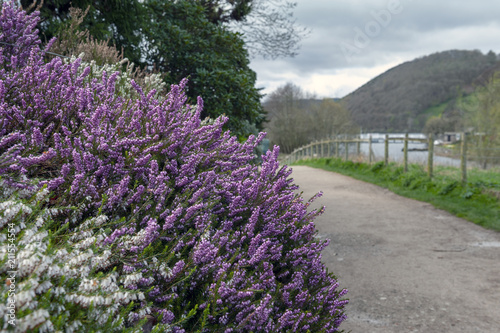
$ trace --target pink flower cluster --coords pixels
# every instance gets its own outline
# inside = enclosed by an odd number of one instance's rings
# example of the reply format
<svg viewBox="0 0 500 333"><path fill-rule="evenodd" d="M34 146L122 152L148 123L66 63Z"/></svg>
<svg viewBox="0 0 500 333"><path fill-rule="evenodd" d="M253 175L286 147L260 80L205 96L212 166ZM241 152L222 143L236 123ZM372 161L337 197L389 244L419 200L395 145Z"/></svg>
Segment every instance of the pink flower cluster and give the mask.
<svg viewBox="0 0 500 333"><path fill-rule="evenodd" d="M16 48L0 44L0 177L20 188L31 186L31 180L38 179L51 190L54 205L77 205L82 202L89 202L82 214L93 217L99 210L111 217L112 229L102 244L111 244L116 251L129 254L130 262L116 262L118 272L139 272L143 277L127 287L147 291L145 303L152 306L158 324L171 325L172 331L271 332L336 332L344 319L345 291L340 289L334 275L328 272L321 261L321 251L328 243L315 240L314 216L322 212L310 212L289 177L292 171L279 165L277 147L266 154L260 167L254 164L254 149L264 135L249 138L246 143L240 143L228 132L223 132L224 116L207 125L200 122L200 113L203 107L201 97L194 106L188 105L184 91L187 81L172 87L165 99L154 99L155 91L145 91L132 81L140 99L126 99L115 93L117 73L104 73L100 79L90 79L88 67L82 70L80 60L65 64L59 57L45 62L36 30L37 15L29 15L4 3L0 20L0 41L16 44Z"/></svg>

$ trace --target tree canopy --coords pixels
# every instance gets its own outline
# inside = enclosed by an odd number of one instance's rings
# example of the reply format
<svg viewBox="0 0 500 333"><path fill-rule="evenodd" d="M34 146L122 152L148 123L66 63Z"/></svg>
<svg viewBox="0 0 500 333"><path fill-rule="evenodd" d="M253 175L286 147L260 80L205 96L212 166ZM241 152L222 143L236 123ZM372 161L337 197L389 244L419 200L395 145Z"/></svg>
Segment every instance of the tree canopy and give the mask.
<svg viewBox="0 0 500 333"><path fill-rule="evenodd" d="M272 144L279 145L282 152L289 153L295 149L312 141L330 138L334 138L338 135L357 131L356 127L352 121L349 112L339 103L331 99L317 100L313 94L304 91L298 86L290 82L280 87L267 96L264 105L269 120L266 124L266 129L269 138Z"/></svg>
<svg viewBox="0 0 500 333"><path fill-rule="evenodd" d="M23 8L31 8L31 11L36 10L40 11L40 20L37 27L47 40L57 35L65 26L65 22L70 21L70 8L73 7L85 10L88 8L88 12L79 28L89 30L90 35L99 40L108 40L120 50L123 48L124 53L127 58L134 62L139 63L141 59L141 43L142 39L141 32L142 26L144 22L146 12L146 8L142 2L135 0L109 0L105 1L91 0L21 0L20 2Z"/></svg>
<svg viewBox="0 0 500 333"><path fill-rule="evenodd" d="M256 74L249 67L248 54L244 48L244 43L238 34L230 31L221 25L211 23L205 12L204 7L192 1L164 2L166 1L149 0L151 24L146 27L144 32L149 42L147 60L150 65L155 65L160 71L165 73L167 82L178 82L185 77L189 78L188 93L190 97L203 96L206 107L202 116L215 117L225 113L229 118L229 128L239 134L247 134L256 131L255 124L259 124L263 120L259 90L255 88Z"/></svg>

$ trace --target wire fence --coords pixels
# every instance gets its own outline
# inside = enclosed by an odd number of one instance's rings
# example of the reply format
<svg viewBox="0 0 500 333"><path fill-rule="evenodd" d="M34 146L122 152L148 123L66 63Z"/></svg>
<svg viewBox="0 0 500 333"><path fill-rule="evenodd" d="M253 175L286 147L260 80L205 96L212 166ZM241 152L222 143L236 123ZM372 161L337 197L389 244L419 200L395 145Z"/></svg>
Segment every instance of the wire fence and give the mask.
<svg viewBox="0 0 500 333"><path fill-rule="evenodd" d="M334 157L346 160L374 163L383 161L386 165L391 162L401 164L406 172L410 164L421 165L431 178L437 172L455 173L463 184L467 182L467 170L473 168L484 169L500 166L500 147L488 143L474 135L462 133L457 134L453 141L445 143L435 141L433 135L413 134L405 133L403 134L371 134L353 136L344 135L331 139L313 142L296 149L283 160L287 164L291 164L302 159Z"/></svg>

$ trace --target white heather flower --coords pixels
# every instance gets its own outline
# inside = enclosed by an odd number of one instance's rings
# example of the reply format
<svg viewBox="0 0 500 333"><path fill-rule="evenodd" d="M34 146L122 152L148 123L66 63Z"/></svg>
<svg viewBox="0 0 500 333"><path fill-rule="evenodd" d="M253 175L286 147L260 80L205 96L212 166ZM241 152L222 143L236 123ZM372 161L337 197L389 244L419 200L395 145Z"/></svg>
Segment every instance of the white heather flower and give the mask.
<svg viewBox="0 0 500 333"><path fill-rule="evenodd" d="M37 192L36 197L36 201L48 200L48 196L50 192L49 191L47 188L42 188L41 190Z"/></svg>
<svg viewBox="0 0 500 333"><path fill-rule="evenodd" d="M172 271L165 263L161 263L159 268L159 272L162 277L166 279L170 278L172 275Z"/></svg>
<svg viewBox="0 0 500 333"><path fill-rule="evenodd" d="M64 248L62 249L57 250L56 254L55 255L56 259L61 259L67 256L68 254L67 250Z"/></svg>
<svg viewBox="0 0 500 333"><path fill-rule="evenodd" d="M93 251L89 249L88 251L80 254L70 260L68 264L72 266L80 266L82 265L89 259L93 256Z"/></svg>
<svg viewBox="0 0 500 333"><path fill-rule="evenodd" d="M104 268L112 264L111 263L109 260L112 254L110 250L104 250L102 256L96 256L92 258L91 259L91 266L97 268Z"/></svg>
<svg viewBox="0 0 500 333"><path fill-rule="evenodd" d="M83 240L78 243L74 244L73 246L78 249L86 249L90 247L95 241L96 240L94 236L93 237L90 231L89 234L89 235L85 236L89 238L85 238L84 240L82 236L82 238Z"/></svg>
<svg viewBox="0 0 500 333"><path fill-rule="evenodd" d="M99 283L94 279L91 280L86 278L83 278L78 288L78 291L85 292L93 292L97 290L99 286Z"/></svg>
<svg viewBox="0 0 500 333"><path fill-rule="evenodd" d="M53 332L54 330L54 328L52 322L49 320L47 320L38 328L40 333L49 332Z"/></svg>
<svg viewBox="0 0 500 333"><path fill-rule="evenodd" d="M19 318L17 323L19 331L23 332L30 331L44 322L50 317L50 314L45 310L43 309L39 309L25 316L26 317Z"/></svg>
<svg viewBox="0 0 500 333"><path fill-rule="evenodd" d="M100 226L106 222L108 221L108 217L105 215L99 215L99 216L95 218L95 226Z"/></svg>
<svg viewBox="0 0 500 333"><path fill-rule="evenodd" d="M15 221L17 232L26 229L18 243L17 256L19 269L16 278L16 306L26 312L23 317L18 318L17 327L19 331L31 331L35 329L41 332L54 331L52 320L64 313L70 304L78 304L89 309L91 314L90 321L102 325L112 319L114 327L123 327L124 319L120 314L121 307L136 299L145 300L144 294L121 289L117 284L117 280L132 283L142 278L142 274L136 273L121 277L116 271L98 279L89 273L95 268L105 268L111 265L110 259L113 255L109 247L100 243L107 237L101 229L94 235L92 230L106 222L108 218L104 215L81 221L81 211L73 212L71 217L80 224L66 249L58 249L52 254L48 254L49 234L43 227L54 215L60 213L62 209L43 209L24 222L27 215L32 213L32 208L16 199L0 202L0 221ZM65 324L65 332L76 332L82 330L83 324L77 320ZM64 276L68 279L78 279L77 287L67 284L59 285L57 278ZM48 308L41 309L42 300L48 292L52 301ZM141 235L127 239L132 244L139 245L144 236ZM3 243L0 247L0 258L5 258L8 249ZM45 191L38 191L36 200L44 200ZM0 313L5 313L6 309L5 304L0 304ZM95 245L95 251L89 248ZM3 233L0 237L6 237Z"/></svg>
<svg viewBox="0 0 500 333"><path fill-rule="evenodd" d="M39 294L43 293L51 287L52 287L52 283L49 281L43 281L35 290L35 292Z"/></svg>
<svg viewBox="0 0 500 333"><path fill-rule="evenodd" d="M122 277L122 282L124 286L128 286L128 285L137 283L141 278L142 280L142 273L140 272L137 273L125 275L126 276Z"/></svg>
<svg viewBox="0 0 500 333"><path fill-rule="evenodd" d="M0 228L12 220L18 213L23 212L21 215L21 221L23 221L26 215L32 214L32 209L28 206L22 203L10 200L0 203L0 213L3 213L3 217L0 218ZM22 226L18 225L14 228L16 235L22 228Z"/></svg>
<svg viewBox="0 0 500 333"><path fill-rule="evenodd" d="M35 226L38 228L42 227L45 222L43 218L39 217L37 217L35 221Z"/></svg>
<svg viewBox="0 0 500 333"><path fill-rule="evenodd" d="M74 332L78 330L78 328L82 326L81 322L78 320L76 320L70 323L66 326L66 331L67 333Z"/></svg>
<svg viewBox="0 0 500 333"><path fill-rule="evenodd" d="M47 271L46 274L49 278L63 276L62 271L60 267L56 265L51 265L53 266L49 266Z"/></svg>
<svg viewBox="0 0 500 333"><path fill-rule="evenodd" d="M72 242L78 241L81 240L85 240L90 237L93 236L93 232L91 231L84 231L79 233L75 233L70 237L69 241ZM80 244L76 244L77 247ZM80 248L82 248L81 245Z"/></svg>
<svg viewBox="0 0 500 333"><path fill-rule="evenodd" d="M32 290L24 290L26 291L21 291L16 294L16 307L22 308L20 307L22 307L30 302L34 301L34 300L36 296L35 292Z"/></svg>

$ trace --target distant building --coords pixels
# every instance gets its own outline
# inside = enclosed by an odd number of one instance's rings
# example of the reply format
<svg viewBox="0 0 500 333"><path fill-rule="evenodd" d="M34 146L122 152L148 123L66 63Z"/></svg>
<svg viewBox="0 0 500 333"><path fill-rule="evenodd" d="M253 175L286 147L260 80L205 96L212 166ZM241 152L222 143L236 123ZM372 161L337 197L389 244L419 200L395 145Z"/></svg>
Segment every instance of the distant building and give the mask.
<svg viewBox="0 0 500 333"><path fill-rule="evenodd" d="M461 133L457 132L445 132L442 136L441 142L442 141L444 142L442 143L449 144L454 143L461 140Z"/></svg>

